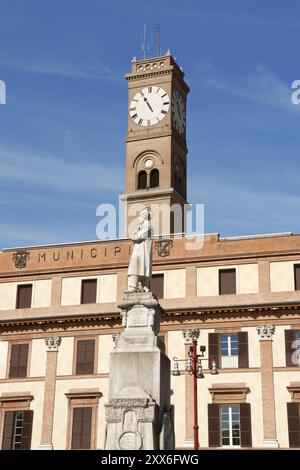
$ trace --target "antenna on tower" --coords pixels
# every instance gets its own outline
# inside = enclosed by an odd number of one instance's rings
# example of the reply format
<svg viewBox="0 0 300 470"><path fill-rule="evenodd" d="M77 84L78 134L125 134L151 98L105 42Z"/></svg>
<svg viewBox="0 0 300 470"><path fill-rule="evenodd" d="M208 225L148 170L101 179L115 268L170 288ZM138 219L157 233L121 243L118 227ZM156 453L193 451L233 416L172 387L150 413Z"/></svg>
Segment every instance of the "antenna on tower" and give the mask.
<svg viewBox="0 0 300 470"><path fill-rule="evenodd" d="M161 55L160 35L160 26L159 24L155 24L155 33L156 51L156 55L159 56Z"/></svg>
<svg viewBox="0 0 300 470"><path fill-rule="evenodd" d="M145 23L142 39L142 44L141 46L143 59L146 59L147 53L147 46L146 42L147 32L146 24Z"/></svg>

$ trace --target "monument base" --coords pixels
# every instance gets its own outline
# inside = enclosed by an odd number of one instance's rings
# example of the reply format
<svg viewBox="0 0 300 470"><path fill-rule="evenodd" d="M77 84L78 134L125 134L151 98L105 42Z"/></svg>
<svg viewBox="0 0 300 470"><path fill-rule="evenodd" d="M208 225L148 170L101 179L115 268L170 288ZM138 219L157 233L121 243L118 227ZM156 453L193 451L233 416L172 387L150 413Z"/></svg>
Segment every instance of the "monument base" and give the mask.
<svg viewBox="0 0 300 470"><path fill-rule="evenodd" d="M125 297L119 306L122 310L122 323L125 328L123 332L117 336L114 349L111 353L110 358L109 403L105 405L106 426L105 450L147 450L174 449L175 444L174 440L173 419L170 406L170 362L164 351L157 335L159 331L161 308L157 300L151 292L138 292L136 293L125 293Z"/></svg>

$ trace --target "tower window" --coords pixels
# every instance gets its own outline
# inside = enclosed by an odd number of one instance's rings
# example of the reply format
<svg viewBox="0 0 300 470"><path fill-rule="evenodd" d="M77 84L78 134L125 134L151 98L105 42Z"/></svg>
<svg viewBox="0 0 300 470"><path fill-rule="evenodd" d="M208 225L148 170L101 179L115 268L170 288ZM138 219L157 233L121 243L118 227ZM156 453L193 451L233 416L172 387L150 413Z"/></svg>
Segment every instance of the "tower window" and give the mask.
<svg viewBox="0 0 300 470"><path fill-rule="evenodd" d="M138 174L138 189L146 189L147 187L147 175L146 171L140 171Z"/></svg>
<svg viewBox="0 0 300 470"><path fill-rule="evenodd" d="M150 174L150 187L152 188L159 187L159 171L157 169L153 169Z"/></svg>

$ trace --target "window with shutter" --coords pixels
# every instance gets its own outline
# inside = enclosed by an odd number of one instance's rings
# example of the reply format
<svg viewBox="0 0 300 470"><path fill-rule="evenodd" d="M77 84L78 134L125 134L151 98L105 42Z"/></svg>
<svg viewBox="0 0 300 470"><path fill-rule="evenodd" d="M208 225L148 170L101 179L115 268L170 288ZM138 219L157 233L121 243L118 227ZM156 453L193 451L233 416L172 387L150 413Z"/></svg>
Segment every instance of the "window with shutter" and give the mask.
<svg viewBox="0 0 300 470"><path fill-rule="evenodd" d="M10 411L5 413L3 434L2 445L2 450L30 450L31 446L32 425L33 421L33 410L26 410L24 411Z"/></svg>
<svg viewBox="0 0 300 470"><path fill-rule="evenodd" d="M299 407L299 403L287 403L288 426L289 438L289 446L292 447L300 447L300 428Z"/></svg>
<svg viewBox="0 0 300 470"><path fill-rule="evenodd" d="M248 403L242 403L239 405L240 409L240 427L241 443L241 447L252 447L252 439L251 418L251 405Z"/></svg>
<svg viewBox="0 0 300 470"><path fill-rule="evenodd" d="M295 290L300 290L300 264L296 265L294 265L294 272L295 286Z"/></svg>
<svg viewBox="0 0 300 470"><path fill-rule="evenodd" d="M83 407L79 408L73 408L72 438L71 449L90 449L91 447L92 410L92 407Z"/></svg>
<svg viewBox="0 0 300 470"><path fill-rule="evenodd" d="M248 332L239 332L238 335L238 367L241 368L248 368L249 366L248 342Z"/></svg>
<svg viewBox="0 0 300 470"><path fill-rule="evenodd" d="M219 270L219 294L221 295L232 294L236 294L236 270L234 269L226 269L222 270Z"/></svg>
<svg viewBox="0 0 300 470"><path fill-rule="evenodd" d="M28 356L29 344L13 344L11 347L10 361L9 378L26 377L27 375Z"/></svg>
<svg viewBox="0 0 300 470"><path fill-rule="evenodd" d="M213 367L212 366L212 361L216 361L216 367L219 368L219 335L216 333L209 333L209 368Z"/></svg>
<svg viewBox="0 0 300 470"><path fill-rule="evenodd" d="M240 405L229 404L221 404L220 407L220 418L221 424L220 428L221 436L221 447L229 447L240 446L241 440L240 417Z"/></svg>
<svg viewBox="0 0 300 470"><path fill-rule="evenodd" d="M87 304L96 303L97 295L97 279L90 279L86 280L82 280L81 293L81 304Z"/></svg>
<svg viewBox="0 0 300 470"><path fill-rule="evenodd" d="M162 274L153 274L151 279L150 282L150 291L159 299L164 297L164 275Z"/></svg>
<svg viewBox="0 0 300 470"><path fill-rule="evenodd" d="M220 344L220 368L238 368L239 352L239 347L238 334L219 334Z"/></svg>
<svg viewBox="0 0 300 470"><path fill-rule="evenodd" d="M220 445L220 416L219 405L217 404L208 404L208 425L209 443L209 447L219 447Z"/></svg>
<svg viewBox="0 0 300 470"><path fill-rule="evenodd" d="M95 350L95 340L78 340L77 343L76 367L76 375L89 374L94 374Z"/></svg>
<svg viewBox="0 0 300 470"><path fill-rule="evenodd" d="M27 284L23 285L19 285L17 289L17 298L16 307L17 309L26 308L31 308L32 298L32 284Z"/></svg>
<svg viewBox="0 0 300 470"><path fill-rule="evenodd" d="M7 411L6 413L5 411L4 422L3 434L2 443L2 450L11 450L12 448L13 437L14 431L14 416L15 412L13 411Z"/></svg>
<svg viewBox="0 0 300 470"><path fill-rule="evenodd" d="M298 352L300 349L300 331L289 329L290 330L285 330L285 344L286 362L286 366L290 367L295 366L299 366L299 356Z"/></svg>

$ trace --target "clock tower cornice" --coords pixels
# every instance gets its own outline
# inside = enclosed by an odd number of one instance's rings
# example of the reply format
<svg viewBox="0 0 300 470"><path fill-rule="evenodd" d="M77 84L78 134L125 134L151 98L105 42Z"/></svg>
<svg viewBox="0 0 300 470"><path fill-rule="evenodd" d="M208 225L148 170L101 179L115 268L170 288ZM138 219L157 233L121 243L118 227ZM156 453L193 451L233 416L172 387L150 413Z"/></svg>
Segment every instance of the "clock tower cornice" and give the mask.
<svg viewBox="0 0 300 470"><path fill-rule="evenodd" d="M134 59L131 63L132 64L132 68L131 72L125 75L127 81L130 82L148 80L153 78L154 79L166 76L172 76L178 80L186 94L189 92L189 88L184 79L184 73L182 69L178 66L175 60L172 55L168 54L169 55L148 59L144 59L138 60Z"/></svg>

